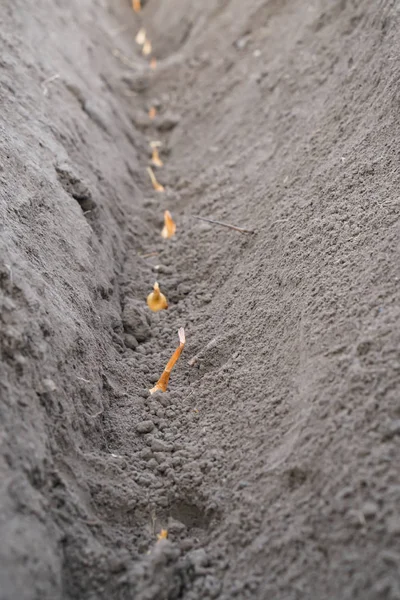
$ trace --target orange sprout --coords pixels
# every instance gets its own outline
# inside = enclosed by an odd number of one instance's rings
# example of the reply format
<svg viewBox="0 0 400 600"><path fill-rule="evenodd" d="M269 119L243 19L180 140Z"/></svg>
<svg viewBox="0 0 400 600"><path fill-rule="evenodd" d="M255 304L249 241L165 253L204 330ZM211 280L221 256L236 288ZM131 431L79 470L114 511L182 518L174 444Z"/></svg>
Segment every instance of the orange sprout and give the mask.
<svg viewBox="0 0 400 600"><path fill-rule="evenodd" d="M171 214L167 209L164 213L164 226L162 230L161 235L163 238L167 239L171 237L175 234L176 230L176 225L172 218Z"/></svg>
<svg viewBox="0 0 400 600"><path fill-rule="evenodd" d="M168 537L168 530L164 529L162 529L160 533L157 536L158 541L169 538Z"/></svg>
<svg viewBox="0 0 400 600"><path fill-rule="evenodd" d="M152 47L151 42L147 39L146 39L143 45L142 49L142 53L144 56L148 56L152 51Z"/></svg>
<svg viewBox="0 0 400 600"><path fill-rule="evenodd" d="M158 167L162 167L164 163L162 161L159 156L159 152L157 148L153 148L152 157L152 161L151 159L152 164Z"/></svg>
<svg viewBox="0 0 400 600"><path fill-rule="evenodd" d="M154 70L157 68L157 59L154 57L153 56L150 62L150 68Z"/></svg>
<svg viewBox="0 0 400 600"><path fill-rule="evenodd" d="M161 142L157 141L152 141L151 143L150 141L150 146L152 149L152 158L151 160L152 164L158 167L162 167L163 163L159 156L159 152L158 149L161 145Z"/></svg>
<svg viewBox="0 0 400 600"><path fill-rule="evenodd" d="M148 115L151 120L152 120L156 117L157 111L155 107L151 107L149 110Z"/></svg>
<svg viewBox="0 0 400 600"><path fill-rule="evenodd" d="M132 0L132 7L134 11L138 13L141 9L141 0Z"/></svg>
<svg viewBox="0 0 400 600"><path fill-rule="evenodd" d="M164 309L168 309L168 303L166 297L160 291L158 282L155 282L153 292L150 293L147 298L147 305L153 312L157 312Z"/></svg>
<svg viewBox="0 0 400 600"><path fill-rule="evenodd" d="M158 192L164 192L164 187L159 183L158 182L151 167L147 167L147 171L149 175L154 189Z"/></svg>
<svg viewBox="0 0 400 600"><path fill-rule="evenodd" d="M171 358L168 362L161 376L155 386L149 390L151 395L158 391L165 392L167 389L171 371L175 364L179 358L183 350L185 343L185 334L184 329L182 326L178 331L179 340L180 344L173 354Z"/></svg>

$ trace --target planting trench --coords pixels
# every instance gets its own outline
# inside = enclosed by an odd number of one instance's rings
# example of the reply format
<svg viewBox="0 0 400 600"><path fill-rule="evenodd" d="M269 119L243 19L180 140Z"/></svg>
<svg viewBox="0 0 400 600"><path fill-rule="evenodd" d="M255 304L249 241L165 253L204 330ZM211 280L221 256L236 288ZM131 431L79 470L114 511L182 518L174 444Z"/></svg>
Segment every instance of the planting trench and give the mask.
<svg viewBox="0 0 400 600"><path fill-rule="evenodd" d="M0 299L1 389L0 600L159 599L301 598L336 599L400 598L399 376L399 89L398 66L400 13L392 0L211 0L148 0L138 15L125 0L37 1L33 7L20 0L2 0L0 7L0 127ZM165 394L148 395L174 349L183 325L187 343ZM154 192L147 173L151 140L161 140L164 166L155 173L166 192ZM144 302L156 279L169 301L169 310L151 314ZM134 38L145 27L158 67L152 70ZM160 235L165 209L170 210L177 224L176 236L166 241ZM243 233L198 220L196 216L217 219L255 232ZM152 105L159 111L152 121L147 114ZM168 529L168 540L156 539L162 529Z"/></svg>

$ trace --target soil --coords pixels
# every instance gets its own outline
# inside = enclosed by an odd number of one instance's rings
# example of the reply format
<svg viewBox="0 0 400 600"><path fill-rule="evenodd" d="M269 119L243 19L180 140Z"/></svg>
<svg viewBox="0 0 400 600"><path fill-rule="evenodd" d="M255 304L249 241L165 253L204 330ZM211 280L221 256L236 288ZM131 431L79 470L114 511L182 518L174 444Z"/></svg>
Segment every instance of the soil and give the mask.
<svg viewBox="0 0 400 600"><path fill-rule="evenodd" d="M0 463L0 600L61 600L400 599L400 303L399 188L400 86L398 70L400 13L396 0L148 0L137 15L128 0L0 1L0 249L1 444ZM148 394L178 344L178 328L184 326L187 342L165 393ZM151 140L161 140L164 168L154 169L165 193L153 191L147 171ZM145 301L156 279L169 302L168 310L151 314ZM142 26L151 41L158 68L151 69L134 37ZM160 235L166 208L177 223L176 235L165 241ZM197 219L198 215L254 231L248 234ZM159 111L152 121L147 114L152 105ZM157 540L162 529L168 530L168 539Z"/></svg>

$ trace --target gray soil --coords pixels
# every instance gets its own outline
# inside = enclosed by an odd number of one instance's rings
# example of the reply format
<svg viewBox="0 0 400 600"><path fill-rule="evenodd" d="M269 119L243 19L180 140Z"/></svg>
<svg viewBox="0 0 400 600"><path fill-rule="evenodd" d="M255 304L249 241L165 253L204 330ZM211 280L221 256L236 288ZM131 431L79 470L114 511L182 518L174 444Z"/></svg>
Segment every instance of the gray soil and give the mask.
<svg viewBox="0 0 400 600"><path fill-rule="evenodd" d="M0 0L0 448L0 600L206 600L211 599L310 600L400 600L400 253L399 236L400 150L400 8L396 0L148 0L139 16L133 12L130 0ZM184 326L188 341L165 394L148 395L177 344L180 326ZM156 173L166 193L153 192L147 173L150 140L162 140L165 166ZM144 302L157 278L170 304L169 310L151 314ZM146 28L159 64L152 71L134 39L140 27ZM170 209L177 224L177 236L165 241L160 236L164 209ZM255 231L244 233L197 220L199 215ZM147 113L152 104L159 110L152 122ZM162 528L168 530L168 540L156 541Z"/></svg>

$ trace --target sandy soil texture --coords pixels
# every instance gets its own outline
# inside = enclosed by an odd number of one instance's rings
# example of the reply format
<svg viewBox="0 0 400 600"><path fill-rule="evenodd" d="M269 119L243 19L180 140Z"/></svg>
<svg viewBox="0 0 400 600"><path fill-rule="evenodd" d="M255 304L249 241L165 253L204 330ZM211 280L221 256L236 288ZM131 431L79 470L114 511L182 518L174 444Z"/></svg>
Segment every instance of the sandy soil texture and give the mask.
<svg viewBox="0 0 400 600"><path fill-rule="evenodd" d="M400 247L399 243L400 11L397 0L142 0L142 12L134 13L130 0L0 0L0 600L400 600ZM186 345L165 393L148 394L177 346L179 327L185 327ZM152 141L160 141L163 167L153 167L164 193L153 190L148 173ZM157 279L170 308L153 314L145 302ZM176 236L164 240L160 234L167 208L177 224ZM153 51L145 57L134 37L144 27ZM200 220L199 216L245 228L249 234ZM157 540L164 528L169 539Z"/></svg>

